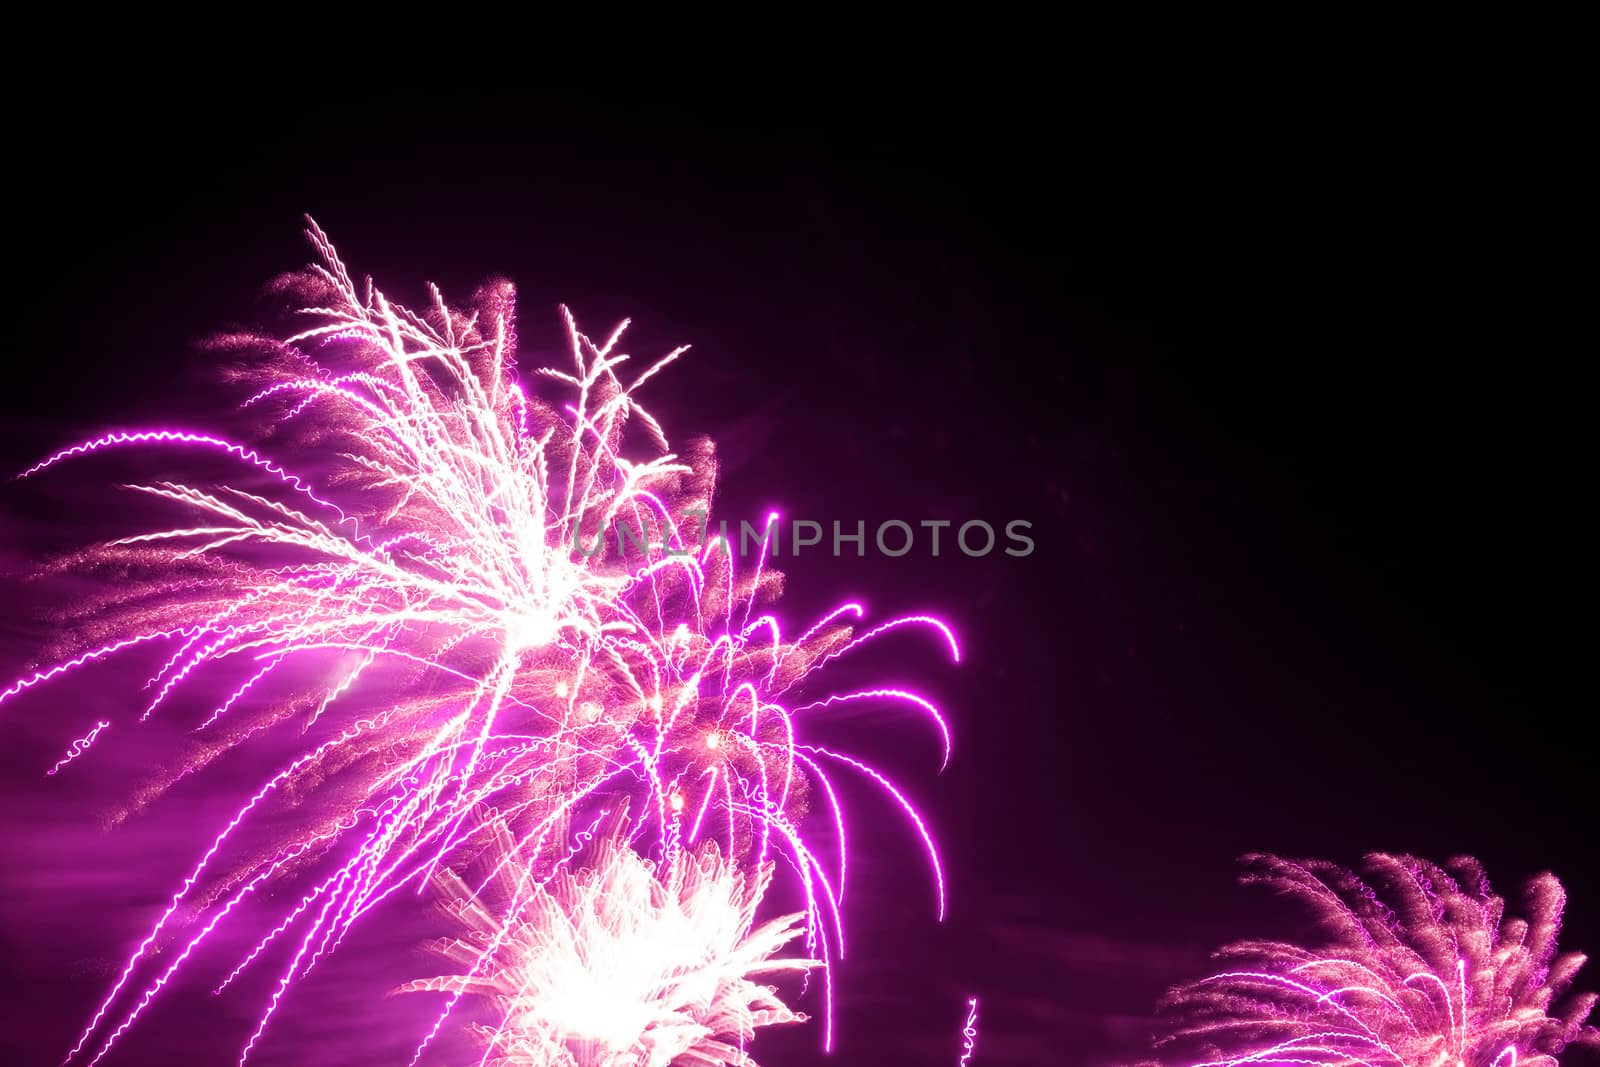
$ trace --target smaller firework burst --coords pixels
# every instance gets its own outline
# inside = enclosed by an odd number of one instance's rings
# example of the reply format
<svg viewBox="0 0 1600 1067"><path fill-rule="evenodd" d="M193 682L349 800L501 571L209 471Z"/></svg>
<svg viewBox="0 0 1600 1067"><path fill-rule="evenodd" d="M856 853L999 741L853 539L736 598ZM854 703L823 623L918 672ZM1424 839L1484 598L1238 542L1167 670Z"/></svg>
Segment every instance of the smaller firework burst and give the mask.
<svg viewBox="0 0 1600 1067"><path fill-rule="evenodd" d="M806 1021L780 1000L776 988L755 979L785 974L804 974L820 962L776 955L804 932L801 912L755 924L755 914L774 873L770 861L749 871L725 857L716 842L674 850L658 865L629 848L627 822L618 820L600 835L579 834L579 844L541 876L503 826L494 833L493 872L475 887L455 871L443 870L434 879L448 910L469 932L430 946L461 969L458 973L408 983L399 991L448 993L440 1024L464 997L480 1021L472 1027L486 1045L481 1063L498 1067L757 1067L744 1047L762 1027Z"/></svg>
<svg viewBox="0 0 1600 1067"><path fill-rule="evenodd" d="M1442 867L1409 856L1376 854L1367 857L1368 880L1330 863L1251 855L1245 882L1265 884L1311 904L1329 939L1316 949L1279 941L1245 941L1225 947L1217 954L1229 964L1224 972L1174 989L1167 998L1183 1020L1163 1042L1195 1067L1310 1065L1381 1067L1556 1067L1556 1054L1575 1044L1600 1048L1600 1031L1585 1025L1595 994L1572 996L1559 1015L1553 1005L1566 993L1585 956L1555 953L1566 893L1548 873L1531 880L1526 893L1526 918L1506 918L1504 900L1493 894L1478 862L1460 857Z"/></svg>

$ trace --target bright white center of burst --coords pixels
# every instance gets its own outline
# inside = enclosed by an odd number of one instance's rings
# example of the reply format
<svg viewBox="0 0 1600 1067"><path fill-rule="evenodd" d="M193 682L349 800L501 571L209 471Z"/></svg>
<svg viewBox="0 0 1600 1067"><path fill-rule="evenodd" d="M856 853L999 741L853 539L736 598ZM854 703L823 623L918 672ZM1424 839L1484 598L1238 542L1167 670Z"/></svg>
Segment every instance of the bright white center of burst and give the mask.
<svg viewBox="0 0 1600 1067"><path fill-rule="evenodd" d="M507 642L511 652L520 652L539 648L552 644L557 634L557 628L553 619L546 615L518 615L513 617L508 625Z"/></svg>
<svg viewBox="0 0 1600 1067"><path fill-rule="evenodd" d="M525 1030L552 1032L594 1042L615 1053L636 1049L640 1036L684 1004L710 1002L726 972L715 961L726 948L720 943L736 934L742 924L738 910L727 900L698 901L691 916L671 911L653 914L647 928L597 929L591 926L576 932L581 949L573 945L565 952L537 957L524 989L539 989L539 994L517 997L507 1015L507 1021Z"/></svg>

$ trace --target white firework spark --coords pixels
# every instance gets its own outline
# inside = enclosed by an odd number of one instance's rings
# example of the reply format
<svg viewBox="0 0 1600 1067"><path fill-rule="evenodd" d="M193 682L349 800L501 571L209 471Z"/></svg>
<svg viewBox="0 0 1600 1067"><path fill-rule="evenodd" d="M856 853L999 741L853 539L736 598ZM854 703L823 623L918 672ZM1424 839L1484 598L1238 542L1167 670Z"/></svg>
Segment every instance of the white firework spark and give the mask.
<svg viewBox="0 0 1600 1067"><path fill-rule="evenodd" d="M472 930L471 936L438 942L436 950L465 969L461 973L406 984L403 992L445 991L453 1003L464 995L481 1000L495 1021L475 1028L484 1041L483 1064L506 1067L756 1067L745 1046L761 1027L806 1021L756 978L807 972L821 961L776 955L804 932L802 912L755 924L755 914L773 875L772 863L748 872L726 858L716 842L674 851L659 870L625 844L625 826L593 842L581 869L563 867L537 880L527 862L504 863L515 854L515 843L503 829L496 834L500 888L492 894L471 887L452 870L435 877L453 915ZM500 907L485 907L486 896L502 898Z"/></svg>

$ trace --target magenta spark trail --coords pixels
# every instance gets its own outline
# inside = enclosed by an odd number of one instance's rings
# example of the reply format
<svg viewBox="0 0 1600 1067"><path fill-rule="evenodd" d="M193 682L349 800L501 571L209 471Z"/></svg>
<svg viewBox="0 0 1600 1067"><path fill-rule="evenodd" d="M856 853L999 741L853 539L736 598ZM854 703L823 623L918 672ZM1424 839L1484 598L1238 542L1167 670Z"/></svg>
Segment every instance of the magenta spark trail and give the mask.
<svg viewBox="0 0 1600 1067"><path fill-rule="evenodd" d="M1271 887L1309 904L1328 938L1315 948L1282 941L1245 941L1221 949L1226 970L1173 990L1168 999L1183 1019L1169 1040L1196 1067L1240 1067L1244 1065L1361 1065L1383 1067L1556 1067L1555 1054L1576 1043L1600 1048L1600 1032L1584 1024L1596 999L1594 994L1573 995L1560 1013L1554 1003L1565 994L1586 957L1576 953L1557 955L1556 940L1566 898L1560 883L1548 873L1535 878L1526 889L1526 917L1509 919L1476 861L1461 857L1444 868L1409 856L1375 854L1367 858L1368 880L1332 864L1253 855L1246 881Z"/></svg>
<svg viewBox="0 0 1600 1067"><path fill-rule="evenodd" d="M961 1052L958 1062L958 1067L966 1067L971 1062L975 1052L978 1035L977 1023L979 999L975 996L968 998L967 1005L968 1010L961 1034L962 1039Z"/></svg>
<svg viewBox="0 0 1600 1067"><path fill-rule="evenodd" d="M285 285L303 323L283 337L225 336L214 347L244 364L245 414L262 417L269 431L251 442L173 427L114 432L58 450L25 473L50 478L71 459L134 449L191 457L201 471L233 469L238 476L130 485L183 516L173 526L130 533L70 561L102 590L78 607L61 653L0 692L0 702L19 705L37 687L117 658L148 663L149 680L123 721L100 722L49 772L66 787L97 755L96 740L162 715L191 731L194 753L164 784L198 773L242 745L293 747L223 822L90 1013L67 1062L94 1065L122 1040L181 971L205 970L223 992L248 968L275 968L269 994L239 1052L241 1065L267 1040L295 985L339 947L359 920L443 885L495 935L455 983L438 984L440 1011L418 1033L420 1059L465 994L520 982L494 1032L545 1052L518 1060L496 1039L487 1050L508 1063L606 1062L605 1055L645 1054L610 1014L604 1036L573 1030L532 1040L526 1005L550 1003L543 981L571 984L575 955L552 955L535 930L594 903L594 888L612 883L647 902L640 871L679 895L681 916L716 910L724 949L729 1031L702 1034L700 1063L740 1062L755 1025L802 1018L749 992L745 973L816 970L823 1046L832 1047L831 967L847 950L840 910L849 869L847 824L836 780L850 776L880 794L927 850L929 917L944 917L944 880L933 836L910 796L873 762L828 741L830 722L865 704L890 705L927 721L947 762L952 732L933 699L901 686L824 689L824 667L869 643L898 642L921 632L954 661L960 652L949 626L926 614L886 619L856 635L867 610L848 601L794 635L771 609L782 582L763 557L743 567L725 542L690 543L674 518L710 510L716 463L708 442L675 453L639 394L684 348L628 373L622 325L596 342L562 309L569 364L519 378L512 286L493 282L457 309L434 290L418 312L353 279L320 229L309 227L320 261ZM617 899L611 960L657 958L664 946L641 943L683 927L677 918ZM788 872L804 905L791 925L751 927L774 870ZM209 949L221 930L251 932L244 956L220 962ZM469 887L454 872L488 858L497 876ZM595 835L599 820L627 813L627 837ZM646 535L639 544L607 539L619 522ZM794 934L805 948L792 962L772 957ZM600 1020L594 1005L569 1006L564 1019ZM617 992L591 973L598 996Z"/></svg>

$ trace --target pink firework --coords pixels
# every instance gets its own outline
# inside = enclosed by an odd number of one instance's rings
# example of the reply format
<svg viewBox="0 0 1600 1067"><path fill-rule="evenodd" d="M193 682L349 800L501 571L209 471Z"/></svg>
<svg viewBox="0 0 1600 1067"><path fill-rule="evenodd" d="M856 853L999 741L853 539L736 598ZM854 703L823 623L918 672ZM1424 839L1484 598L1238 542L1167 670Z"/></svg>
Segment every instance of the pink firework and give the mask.
<svg viewBox="0 0 1600 1067"><path fill-rule="evenodd" d="M279 958L277 981L240 1058L250 1058L291 987L340 945L354 924L406 887L421 889L457 855L480 853L492 826L510 837L506 861L541 870L572 855L574 826L625 803L636 815L632 840L641 856L665 865L710 839L726 859L762 873L778 855L798 875L806 951L828 965L845 951L839 908L848 867L845 822L831 774L859 775L902 811L930 854L938 916L944 916L943 880L930 832L909 799L876 767L817 741L828 719L866 702L896 704L932 723L948 761L951 733L935 704L899 686L817 692L818 672L871 639L922 629L960 658L949 627L928 615L893 618L856 635L863 607L846 602L791 639L767 605L782 585L763 553L748 567L723 539L704 538L716 471L708 443L676 455L637 394L682 348L624 379L623 326L596 344L564 313L570 365L537 372L552 396L523 389L516 373L513 292L506 282L487 286L462 310L432 292L429 310L415 313L352 277L315 224L308 231L322 261L283 287L300 298L305 327L284 338L226 337L218 345L249 357L247 410L271 415L269 441L251 446L212 434L165 428L106 434L55 453L25 473L36 477L73 457L131 447L179 450L233 466L238 478L132 486L187 513L183 525L125 536L70 561L105 581L54 658L0 693L0 703L113 657L148 655L153 670L135 717L172 716L193 730L195 753L136 798L138 804L254 737L293 749L221 828L122 968L71 1050L68 1062L97 1063L222 926L247 924L292 882L297 889L243 959L220 975L219 991L261 960ZM68 783L105 725L75 743L51 773ZM831 1047L831 1012L824 1010L823 1044Z"/></svg>
<svg viewBox="0 0 1600 1067"><path fill-rule="evenodd" d="M1493 895L1477 861L1461 857L1442 867L1409 856L1374 854L1366 859L1370 882L1332 864L1251 855L1247 882L1267 885L1309 903L1329 937L1316 949L1280 941L1246 941L1221 949L1229 970L1175 989L1168 998L1185 1020L1169 1040L1190 1053L1193 1067L1239 1067L1243 1065L1345 1065L1349 1067L1555 1067L1555 1055L1570 1045L1600 1046L1600 1032L1584 1024L1596 996L1575 995L1560 1015L1551 1006L1566 993L1585 956L1555 953L1565 894L1558 880L1546 873L1528 884L1525 918L1506 918L1503 898Z"/></svg>

